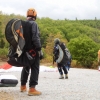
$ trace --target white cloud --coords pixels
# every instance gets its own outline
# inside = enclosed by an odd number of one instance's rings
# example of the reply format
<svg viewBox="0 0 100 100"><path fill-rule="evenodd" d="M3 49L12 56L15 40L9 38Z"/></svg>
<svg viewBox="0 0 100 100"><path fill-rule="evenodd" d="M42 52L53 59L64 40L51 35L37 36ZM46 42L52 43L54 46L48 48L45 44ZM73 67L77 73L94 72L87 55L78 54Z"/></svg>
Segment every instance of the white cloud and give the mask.
<svg viewBox="0 0 100 100"><path fill-rule="evenodd" d="M35 0L37 1L31 0L4 0L0 0L0 11L2 11L4 13L13 14L11 13L18 14L26 16L26 12L28 8L35 8L38 14L38 17L49 17L53 19L66 19L64 18L71 19L75 19L77 17L79 19L94 19L96 16L99 20L100 18L100 13L99 15L100 9L100 0Z"/></svg>

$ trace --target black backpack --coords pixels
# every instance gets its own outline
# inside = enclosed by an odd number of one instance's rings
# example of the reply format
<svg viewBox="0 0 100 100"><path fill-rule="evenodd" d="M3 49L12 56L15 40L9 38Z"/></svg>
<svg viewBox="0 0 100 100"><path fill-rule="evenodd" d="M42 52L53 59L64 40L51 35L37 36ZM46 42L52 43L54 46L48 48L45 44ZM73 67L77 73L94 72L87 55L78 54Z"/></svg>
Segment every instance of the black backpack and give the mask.
<svg viewBox="0 0 100 100"><path fill-rule="evenodd" d="M58 43L55 47L53 52L54 56L54 61L57 63L66 65L67 63L68 60L69 62L70 56L71 56L69 51L64 44L65 43L60 43L59 45ZM56 49L57 47L58 49L59 50Z"/></svg>
<svg viewBox="0 0 100 100"><path fill-rule="evenodd" d="M67 57L68 61L72 61L70 60L72 59L70 51L69 51L67 47L65 50L65 53Z"/></svg>
<svg viewBox="0 0 100 100"><path fill-rule="evenodd" d="M20 19L11 19L7 24L5 30L5 35L6 39L10 45L10 46L9 50L10 49L8 57L9 56L16 56L16 57L21 55L22 52L25 44L25 40L23 35L23 31L22 22ZM17 48L18 50L19 51L16 50Z"/></svg>
<svg viewBox="0 0 100 100"><path fill-rule="evenodd" d="M5 35L7 42L8 40L9 46L8 56L8 60L7 62L13 66L19 67L26 66L31 66L31 65L34 61L36 55L35 51L31 48L32 47L31 43L32 43L30 38L32 38L32 35L30 31L31 25L29 22L21 20L22 19L11 19L7 24L5 30ZM29 40L29 45L26 46L30 46L28 47L26 47L25 43L26 44L26 40ZM25 52L26 48L28 48L27 51L26 50Z"/></svg>

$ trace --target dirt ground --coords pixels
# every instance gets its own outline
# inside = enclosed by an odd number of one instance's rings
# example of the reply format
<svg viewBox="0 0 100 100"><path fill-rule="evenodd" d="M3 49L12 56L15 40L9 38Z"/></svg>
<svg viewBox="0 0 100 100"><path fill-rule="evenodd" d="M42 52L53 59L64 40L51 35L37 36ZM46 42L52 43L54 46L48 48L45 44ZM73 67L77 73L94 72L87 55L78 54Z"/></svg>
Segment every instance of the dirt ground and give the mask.
<svg viewBox="0 0 100 100"><path fill-rule="evenodd" d="M68 79L62 79L64 80L59 79L59 73L57 72L40 72L39 79L39 83L37 87L36 86L37 90L38 90L42 92L42 95L40 96L28 96L26 91L25 93L20 92L20 80L21 72L17 71L7 72L6 74L10 74L15 75L17 77L18 81L18 83L16 87L0 87L0 100L100 100L100 71L91 69L75 68L70 68L69 72L68 73ZM0 62L0 66L1 65L7 62L5 62L5 60L4 62ZM47 66L48 66L52 65L48 63L49 64L41 64ZM6 73L5 72L1 72L0 74L4 74ZM28 88L29 81L28 80L27 87Z"/></svg>
<svg viewBox="0 0 100 100"><path fill-rule="evenodd" d="M11 96L13 95L7 92L2 90L1 92L0 90L0 100L15 100L13 96ZM5 59L4 61L0 61L0 66L1 66L6 63L7 63ZM42 64L40 65L50 66L51 64L52 63L48 63L46 64Z"/></svg>
<svg viewBox="0 0 100 100"><path fill-rule="evenodd" d="M14 100L13 96L7 92L3 91L1 91L0 94L0 100Z"/></svg>
<svg viewBox="0 0 100 100"><path fill-rule="evenodd" d="M0 66L6 63L6 61L0 61Z"/></svg>

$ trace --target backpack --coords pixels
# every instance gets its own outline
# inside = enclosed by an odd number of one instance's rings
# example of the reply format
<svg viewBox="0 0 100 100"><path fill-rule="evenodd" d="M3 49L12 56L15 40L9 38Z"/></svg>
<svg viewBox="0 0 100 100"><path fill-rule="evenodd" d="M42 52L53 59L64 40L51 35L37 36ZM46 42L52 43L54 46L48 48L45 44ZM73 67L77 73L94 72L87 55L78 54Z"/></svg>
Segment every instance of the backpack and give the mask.
<svg viewBox="0 0 100 100"><path fill-rule="evenodd" d="M5 30L5 35L6 39L10 45L9 51L9 55L7 56L18 56L19 57L21 55L25 44L25 40L23 36L23 30L22 26L21 21L20 19L11 19L7 24Z"/></svg>
<svg viewBox="0 0 100 100"><path fill-rule="evenodd" d="M19 67L26 66L30 66L34 61L36 54L34 50L30 48L32 47L31 45L31 41L32 43L31 39L28 38L30 36L31 38L32 36L30 35L32 35L30 31L29 33L29 31L31 27L30 23L22 20L20 19L11 19L7 24L5 30L5 35L7 42L8 40L9 45L9 49L7 57L8 57L8 61L7 61L10 65ZM29 50L25 51L26 46L25 48L26 41L25 36L26 33L27 34L27 32L29 36L27 38L27 36L26 34L27 39L28 40L30 41L28 46Z"/></svg>
<svg viewBox="0 0 100 100"><path fill-rule="evenodd" d="M71 59L71 54L69 50L68 49L67 47L65 50L66 55L68 59L69 62Z"/></svg>
<svg viewBox="0 0 100 100"><path fill-rule="evenodd" d="M65 45L62 43L58 44L56 44L53 51L54 57L53 58L56 63L62 64L66 64L67 62L67 57L65 53Z"/></svg>

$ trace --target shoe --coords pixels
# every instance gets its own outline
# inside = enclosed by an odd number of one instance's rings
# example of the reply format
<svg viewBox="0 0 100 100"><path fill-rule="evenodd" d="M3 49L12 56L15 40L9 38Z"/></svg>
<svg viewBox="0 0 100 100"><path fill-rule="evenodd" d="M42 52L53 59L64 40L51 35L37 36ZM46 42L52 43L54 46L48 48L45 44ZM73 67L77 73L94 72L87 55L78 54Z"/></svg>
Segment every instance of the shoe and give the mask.
<svg viewBox="0 0 100 100"><path fill-rule="evenodd" d="M65 74L65 79L68 79L68 74Z"/></svg>
<svg viewBox="0 0 100 100"><path fill-rule="evenodd" d="M26 92L27 91L26 86L27 85L22 85L20 88L21 93L22 92Z"/></svg>
<svg viewBox="0 0 100 100"><path fill-rule="evenodd" d="M28 94L30 96L34 96L43 94L41 92L36 90L36 89L32 87L32 88L29 89Z"/></svg>
<svg viewBox="0 0 100 100"><path fill-rule="evenodd" d="M59 79L64 79L64 76L62 75L60 75Z"/></svg>

